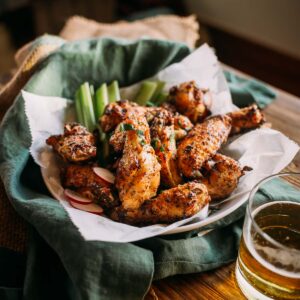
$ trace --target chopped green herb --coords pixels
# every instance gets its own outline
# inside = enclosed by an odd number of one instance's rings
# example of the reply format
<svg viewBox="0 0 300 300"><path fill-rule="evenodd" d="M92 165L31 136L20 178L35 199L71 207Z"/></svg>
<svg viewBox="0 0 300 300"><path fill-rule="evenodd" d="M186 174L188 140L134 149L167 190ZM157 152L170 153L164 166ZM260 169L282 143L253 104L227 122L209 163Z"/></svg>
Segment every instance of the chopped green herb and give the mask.
<svg viewBox="0 0 300 300"><path fill-rule="evenodd" d="M161 145L160 150L159 148L160 152L164 152L165 150L163 145Z"/></svg>
<svg viewBox="0 0 300 300"><path fill-rule="evenodd" d="M132 124L125 123L121 123L123 124L120 124L120 131L125 131L134 130L134 128Z"/></svg>

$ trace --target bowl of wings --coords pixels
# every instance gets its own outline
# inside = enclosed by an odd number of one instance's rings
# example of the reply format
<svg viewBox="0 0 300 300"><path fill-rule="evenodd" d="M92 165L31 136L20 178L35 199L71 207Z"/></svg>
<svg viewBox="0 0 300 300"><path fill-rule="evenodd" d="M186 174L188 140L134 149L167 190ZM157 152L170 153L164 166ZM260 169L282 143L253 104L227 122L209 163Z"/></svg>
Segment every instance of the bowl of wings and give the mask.
<svg viewBox="0 0 300 300"><path fill-rule="evenodd" d="M140 227L156 224L168 224L186 219L206 209L208 214L213 216L236 188L241 177L252 169L246 166L242 167L236 160L219 152L229 138L246 131L261 127L265 120L263 114L255 104L227 114L211 116L210 109L209 92L196 86L194 81L182 83L170 89L165 101L160 106L148 106L125 100L120 100L107 104L98 122L98 129L92 132L80 123L65 123L63 134L50 136L46 141L61 162L60 175L65 197L73 207L109 218L114 221ZM191 230L197 228L197 224L186 224L168 233ZM101 134L106 135L106 147L99 143ZM231 212L238 206L230 208Z"/></svg>

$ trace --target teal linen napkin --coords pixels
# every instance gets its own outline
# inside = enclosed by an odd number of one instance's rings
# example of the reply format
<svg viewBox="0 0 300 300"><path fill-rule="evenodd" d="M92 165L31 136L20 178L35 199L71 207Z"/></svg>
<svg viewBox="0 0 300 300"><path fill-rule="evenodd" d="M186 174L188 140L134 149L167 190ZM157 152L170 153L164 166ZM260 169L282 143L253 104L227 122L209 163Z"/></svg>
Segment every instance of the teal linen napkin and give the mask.
<svg viewBox="0 0 300 300"><path fill-rule="evenodd" d="M219 267L236 258L241 231L241 219L244 213L244 206L229 216L207 227L215 230L200 238L196 232L153 238L133 243L124 244L101 242L85 242L60 204L52 199L43 183L39 168L30 157L28 150L31 142L31 138L24 110L24 103L20 94L4 118L0 131L0 173L8 195L18 213L26 219L33 229L29 249L24 287L24 299L59 299L61 295L65 299L143 299L153 279L160 279L170 275L199 272ZM168 65L179 61L189 54L190 50L182 44L152 40L142 40L130 43L108 39L99 39L68 43L47 58L25 86L25 90L36 94L72 98L78 85L86 80L96 85L104 81L118 80L122 86L129 85L155 74Z"/></svg>

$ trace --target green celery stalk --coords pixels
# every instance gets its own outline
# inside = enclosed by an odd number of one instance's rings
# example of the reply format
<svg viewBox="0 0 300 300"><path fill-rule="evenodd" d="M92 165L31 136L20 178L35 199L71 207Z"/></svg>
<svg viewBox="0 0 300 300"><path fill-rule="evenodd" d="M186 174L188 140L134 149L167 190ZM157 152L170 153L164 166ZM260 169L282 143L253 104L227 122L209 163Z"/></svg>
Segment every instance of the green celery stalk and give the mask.
<svg viewBox="0 0 300 300"><path fill-rule="evenodd" d="M104 83L97 89L95 96L95 116L97 121L102 115L103 115L105 107L109 102L109 99L107 85L108 84Z"/></svg>
<svg viewBox="0 0 300 300"><path fill-rule="evenodd" d="M109 101L111 103L121 99L119 88L119 86L118 81L114 80L108 87L108 91Z"/></svg>
<svg viewBox="0 0 300 300"><path fill-rule="evenodd" d="M92 97L90 89L88 82L86 82L80 86L79 91L78 90L81 103L83 119L83 122L85 126L91 133L95 128L96 124L94 112Z"/></svg>
<svg viewBox="0 0 300 300"><path fill-rule="evenodd" d="M158 105L160 105L167 100L169 95L167 94L169 93L164 92L162 93L160 93L157 98L156 103Z"/></svg>
<svg viewBox="0 0 300 300"><path fill-rule="evenodd" d="M157 86L150 100L151 102L155 103L158 97L162 92L165 85L165 82L163 81L157 81L156 84L157 82Z"/></svg>
<svg viewBox="0 0 300 300"><path fill-rule="evenodd" d="M82 109L81 105L81 101L80 97L79 90L75 93L75 107L77 119L77 122L81 124L82 125L84 125Z"/></svg>
<svg viewBox="0 0 300 300"><path fill-rule="evenodd" d="M135 102L136 102L141 105L146 105L146 104L152 97L157 87L157 83L156 82L148 81L144 81L141 85L141 86L135 98Z"/></svg>
<svg viewBox="0 0 300 300"><path fill-rule="evenodd" d="M94 86L92 85L90 85L90 92L93 100L95 93Z"/></svg>

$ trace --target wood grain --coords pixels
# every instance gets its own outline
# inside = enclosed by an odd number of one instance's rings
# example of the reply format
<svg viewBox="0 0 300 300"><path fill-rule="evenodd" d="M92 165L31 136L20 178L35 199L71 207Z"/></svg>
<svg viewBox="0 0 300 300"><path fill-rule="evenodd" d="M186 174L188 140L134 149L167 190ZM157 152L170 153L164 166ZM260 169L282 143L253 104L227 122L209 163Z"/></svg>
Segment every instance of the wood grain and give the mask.
<svg viewBox="0 0 300 300"><path fill-rule="evenodd" d="M232 263L216 270L198 274L180 275L154 282L153 289L156 294L158 300L177 300L181 299L192 300L208 300L213 299L215 300L232 299L236 300L241 299L246 299L240 291L236 283L234 273L235 263ZM300 99L277 89L278 95L277 100L267 107L264 111L268 122L272 122L272 128L280 131L293 140L300 144ZM299 151L294 160L284 171L300 172L300 153ZM155 299L153 296L147 295L146 300ZM300 187L300 182L297 181Z"/></svg>

